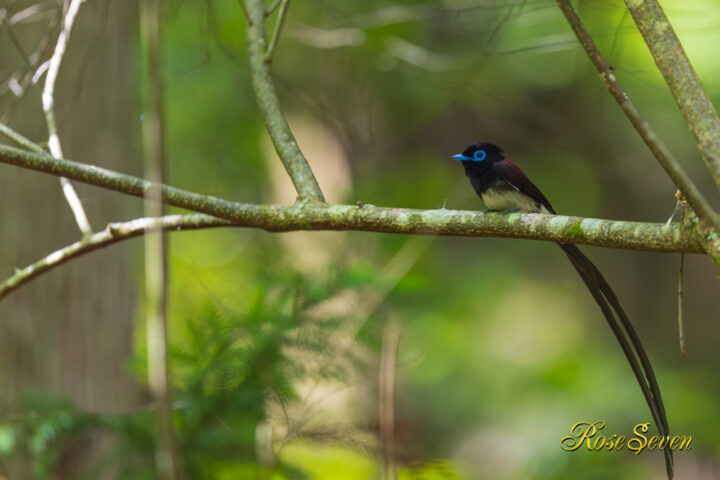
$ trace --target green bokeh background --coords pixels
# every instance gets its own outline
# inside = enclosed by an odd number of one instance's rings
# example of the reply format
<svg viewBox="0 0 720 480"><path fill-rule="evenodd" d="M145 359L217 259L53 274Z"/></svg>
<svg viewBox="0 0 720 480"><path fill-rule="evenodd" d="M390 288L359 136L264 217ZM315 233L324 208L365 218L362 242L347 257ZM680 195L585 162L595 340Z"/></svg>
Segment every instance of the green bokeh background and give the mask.
<svg viewBox="0 0 720 480"><path fill-rule="evenodd" d="M351 425L366 433L377 420L377 363L384 327L391 318L401 326L396 401L400 478L465 479L664 478L661 453L562 451L560 441L577 421L605 420L607 433L630 434L634 425L651 420L640 391L600 312L561 252L549 243L502 239L418 238L359 232L273 234L245 229L222 229L170 234L170 341L181 348L188 342L187 323L209 303L228 312L248 313L259 290L273 288L278 276L295 274L320 284L340 270L358 279L359 291L382 291L384 295L355 338L376 359L358 364L352 374L323 380L323 386L349 392L314 407L327 424ZM292 3L272 67L282 105L307 154L325 192L334 181L351 185L329 196L330 201L416 208L483 209L451 156L477 140L498 143L546 194L558 212L588 217L665 222L674 208L674 187L602 85L553 0L412 2L326 0ZM290 183L281 179L250 87L244 41L244 19L236 0L167 1L164 8L168 163L168 184L242 202L277 202ZM680 357L677 336L677 255L583 248L612 283L653 360L673 433L693 436L693 450L676 454L677 479L715 478L720 470L720 366L717 271L708 259L694 254L685 258L685 315L688 356ZM578 10L630 97L717 208L718 195L678 111L629 15L619 0L578 1ZM719 101L720 6L715 1L663 1L663 5L712 100ZM365 479L379 476L379 452L355 447L350 443L297 439L282 449L279 460L316 479ZM214 464L211 478L254 478L258 465L251 461ZM133 35L134 70L125 72L139 95L143 88L139 38ZM409 258L406 273L388 285L382 272L397 259ZM141 242L132 246L139 293L142 282ZM144 346L140 300L135 342L140 358ZM138 106L129 122L139 132L142 112ZM292 478L278 470L268 478Z"/></svg>

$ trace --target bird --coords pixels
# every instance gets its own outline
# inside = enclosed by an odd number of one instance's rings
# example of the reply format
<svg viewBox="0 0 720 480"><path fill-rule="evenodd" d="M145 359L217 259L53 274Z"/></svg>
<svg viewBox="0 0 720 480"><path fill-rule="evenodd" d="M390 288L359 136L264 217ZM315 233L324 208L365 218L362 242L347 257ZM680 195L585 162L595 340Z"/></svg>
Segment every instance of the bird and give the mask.
<svg viewBox="0 0 720 480"><path fill-rule="evenodd" d="M551 204L542 192L517 165L505 156L502 148L492 143L481 142L469 145L461 154L454 155L450 158L461 162L472 186L489 211L556 214ZM594 263L574 244L558 243L585 284L595 301L599 306L619 344L638 382L660 435L669 438L669 429L664 404L653 368L637 333L621 305L617 296ZM668 443L664 451L667 474L669 479L673 479L673 456Z"/></svg>

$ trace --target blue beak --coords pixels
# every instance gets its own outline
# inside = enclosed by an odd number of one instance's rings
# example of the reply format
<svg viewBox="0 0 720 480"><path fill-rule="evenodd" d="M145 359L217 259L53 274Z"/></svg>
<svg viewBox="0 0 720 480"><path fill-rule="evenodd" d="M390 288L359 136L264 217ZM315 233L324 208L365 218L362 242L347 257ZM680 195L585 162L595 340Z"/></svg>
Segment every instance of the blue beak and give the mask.
<svg viewBox="0 0 720 480"><path fill-rule="evenodd" d="M456 154L458 155L454 155L450 158L460 161L472 160L471 159L471 158L461 154Z"/></svg>

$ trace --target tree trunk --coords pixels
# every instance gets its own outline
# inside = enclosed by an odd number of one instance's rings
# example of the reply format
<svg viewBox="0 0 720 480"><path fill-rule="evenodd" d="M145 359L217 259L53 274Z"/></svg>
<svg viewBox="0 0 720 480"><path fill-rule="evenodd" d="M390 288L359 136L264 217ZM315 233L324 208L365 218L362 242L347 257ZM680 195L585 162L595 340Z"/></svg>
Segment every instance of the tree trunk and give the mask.
<svg viewBox="0 0 720 480"><path fill-rule="evenodd" d="M128 369L128 359L132 352L134 315L137 309L134 260L139 244L132 242L88 257L48 274L0 302L0 402L5 412L22 410L23 398L28 391L53 392L67 396L83 409L102 413L124 411L141 401L141 390ZM55 104L59 133L65 155L81 161L119 170L139 172L140 160L129 166L128 159L138 159L135 139L132 83L129 45L136 18L135 2L103 1L85 3L80 10L58 78ZM0 176L0 271L5 278L16 268L80 238L80 234L57 179L18 169L2 168ZM102 229L108 222L131 218L141 211L141 203L96 188L75 184L94 230ZM44 77L22 99L9 120L10 126L43 145L48 136L39 98ZM53 478L73 478L107 448L108 439L96 434L72 443L82 448L67 449ZM27 52L31 52L48 24L39 22L15 26L14 31ZM9 478L32 478L29 458L7 464ZM10 41L2 41L0 55L21 70L23 63ZM0 100L1 113L7 112L10 93ZM52 36L51 48L57 39Z"/></svg>

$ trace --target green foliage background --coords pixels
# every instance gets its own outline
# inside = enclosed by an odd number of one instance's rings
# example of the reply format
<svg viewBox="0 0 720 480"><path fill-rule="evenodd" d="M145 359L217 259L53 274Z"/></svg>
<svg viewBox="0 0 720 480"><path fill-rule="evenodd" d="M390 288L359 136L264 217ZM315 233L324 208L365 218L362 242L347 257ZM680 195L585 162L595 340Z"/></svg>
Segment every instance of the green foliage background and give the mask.
<svg viewBox="0 0 720 480"><path fill-rule="evenodd" d="M242 228L170 234L170 321L179 444L190 479L266 478L366 479L379 476L377 428L377 363L384 327L391 318L401 324L396 411L400 478L463 479L663 478L664 468L660 453L561 451L560 440L577 421L605 420L608 433L630 434L634 425L650 420L643 398L598 309L556 247L527 241L447 238L420 239L367 233L300 233L276 235ZM673 187L603 87L552 0L439 2L325 0L293 3L273 65L278 91L293 128L321 130L343 148L340 156L307 155L324 188L335 180L321 175L333 162L347 165L352 186L329 200L420 208L482 209L457 165L446 159L476 140L497 143L542 188L559 212L590 217L665 221L674 207ZM244 19L236 0L169 1L165 4L168 184L245 202L272 202L282 185L273 182L274 163L250 87L244 47ZM586 249L619 293L654 362L673 432L693 436L693 450L676 454L678 478L708 478L720 468L720 437L717 273L708 259L686 258L687 359L678 353L676 320L677 256ZM75 432L96 429L112 432L117 445L88 476L110 469L130 479L152 479L153 416L148 410L110 417L89 415L43 394L27 398L27 414L0 424L0 453L34 456L38 478L46 478ZM714 202L718 200L683 121L621 1L579 1L579 11L634 102ZM716 44L720 44L720 7L715 1L662 2L713 101L720 101ZM272 430L274 458L268 463L258 456L262 427ZM307 396L313 382L343 393L314 404ZM143 379L143 325L137 325L137 359L127 363ZM364 306L379 294L381 301L359 323L348 294ZM315 306L339 301L340 312L306 319ZM338 333L353 340L345 358L331 343ZM407 272L389 281L386 269L405 260ZM140 53L135 71L126 73L141 91ZM315 369L317 358L325 358L328 368ZM142 282L138 244L138 285Z"/></svg>

